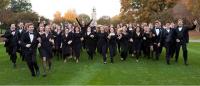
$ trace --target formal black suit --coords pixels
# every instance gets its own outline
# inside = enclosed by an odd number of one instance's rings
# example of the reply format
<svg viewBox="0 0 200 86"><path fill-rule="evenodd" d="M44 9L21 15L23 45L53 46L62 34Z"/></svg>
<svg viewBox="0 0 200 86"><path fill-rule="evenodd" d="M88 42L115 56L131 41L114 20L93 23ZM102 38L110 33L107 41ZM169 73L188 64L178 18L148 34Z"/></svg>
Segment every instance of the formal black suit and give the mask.
<svg viewBox="0 0 200 86"><path fill-rule="evenodd" d="M6 39L5 45L6 49L6 50L8 53L10 57L10 59L14 65L15 66L16 66L16 62L17 56L16 54L17 50L18 46L17 48L18 44L18 41L19 39L17 30L13 31L11 31L10 29L5 32L4 36ZM12 32L16 32L15 33L13 36Z"/></svg>
<svg viewBox="0 0 200 86"><path fill-rule="evenodd" d="M134 51L133 53L134 49L134 42L129 41L129 54L134 54ZM135 30L130 30L130 29L129 27L127 32L128 34L130 39L134 39L134 36Z"/></svg>
<svg viewBox="0 0 200 86"><path fill-rule="evenodd" d="M162 40L164 41L164 45L166 49L166 60L167 64L170 64L170 59L172 56L173 51L173 47L175 36L175 30L173 29L167 29L169 30L165 29L163 31L163 39Z"/></svg>
<svg viewBox="0 0 200 86"><path fill-rule="evenodd" d="M55 49L55 53L54 51L55 54L58 58L58 60L61 55L61 48L60 48L62 40L62 33L60 32L61 33L55 32L54 36L54 40L55 44L54 43Z"/></svg>
<svg viewBox="0 0 200 86"><path fill-rule="evenodd" d="M103 60L105 63L107 59L106 55L108 46L108 37L107 39L108 33L104 33L106 32L102 33L98 33L98 38L97 49L99 53L103 56Z"/></svg>
<svg viewBox="0 0 200 86"><path fill-rule="evenodd" d="M128 33L126 34L122 34L122 38L118 40L120 41L121 53L120 51L121 58L122 60L126 60L126 59L128 55L128 48L129 50L128 45L129 41L130 37L129 37Z"/></svg>
<svg viewBox="0 0 200 86"><path fill-rule="evenodd" d="M117 50L117 37L116 33L112 35L111 35L109 39L108 37L108 46L110 54L110 59L112 64L114 62L113 58L116 54Z"/></svg>
<svg viewBox="0 0 200 86"><path fill-rule="evenodd" d="M191 30L194 30L196 27L196 25L192 25L194 26L189 27L191 26L187 26L177 27L175 31L176 37L176 39L180 40L180 42L177 42L176 49L176 57L175 55L176 59L176 63L178 60L180 48L182 46L184 61L184 62L187 66L188 63L187 62L188 57L187 52L187 44L189 41L189 33L187 33Z"/></svg>
<svg viewBox="0 0 200 86"><path fill-rule="evenodd" d="M144 55L148 57L148 59L151 57L152 53L150 47L153 46L152 35L152 33L151 32L147 33L145 32L143 35L143 46L144 50L143 51Z"/></svg>
<svg viewBox="0 0 200 86"><path fill-rule="evenodd" d="M73 54L75 54L77 60L79 60L80 56L80 52L82 47L82 44L81 39L83 36L81 32L77 33L73 33L73 38L72 42L73 40L72 44Z"/></svg>
<svg viewBox="0 0 200 86"><path fill-rule="evenodd" d="M23 50L25 60L26 60L28 66L30 71L31 71L32 76L35 76L35 74L39 74L39 68L37 64L36 56L37 54L36 55L37 50L37 46L39 42L37 39L38 38L38 34L36 32L30 33L31 32L27 32L23 34L21 38L21 45L24 51ZM26 47L27 44L31 44L31 45L30 47ZM31 35L33 35L33 38L31 42L31 39Z"/></svg>
<svg viewBox="0 0 200 86"><path fill-rule="evenodd" d="M143 34L141 32L137 34L138 33L134 32L134 40L133 38L134 42L134 50L136 55L136 59L140 59L139 58L141 51L142 45L143 39L142 41L143 37Z"/></svg>
<svg viewBox="0 0 200 86"><path fill-rule="evenodd" d="M17 29L18 33L18 39L19 37L18 46L18 52L19 52L23 62L25 60L24 57L24 52L23 54L24 50L20 43L21 43L21 39L24 33L26 33L26 30L22 29L24 28L19 29L21 28Z"/></svg>
<svg viewBox="0 0 200 86"><path fill-rule="evenodd" d="M175 28L170 28L172 29L174 33L174 37L173 37L171 45L172 45L171 50L171 58L173 58L176 50L176 40L175 36L176 38L175 32Z"/></svg>
<svg viewBox="0 0 200 86"><path fill-rule="evenodd" d="M96 47L96 41L97 37L96 33L92 32L89 33L88 31L84 37L86 49L89 56L89 60L90 58L92 61L93 57L93 56L96 50L95 51Z"/></svg>
<svg viewBox="0 0 200 86"><path fill-rule="evenodd" d="M117 39L117 47L118 53L121 53L121 50L120 41L121 40Z"/></svg>
<svg viewBox="0 0 200 86"><path fill-rule="evenodd" d="M156 60L159 60L160 55L162 51L162 44L163 46L162 41L163 36L162 38L163 32L162 30L164 29L160 28L156 28L154 27L151 31L153 35L153 39L152 37L153 41L153 47L155 54ZM159 33L157 35L156 31L157 29ZM158 46L158 43L160 43L160 46Z"/></svg>

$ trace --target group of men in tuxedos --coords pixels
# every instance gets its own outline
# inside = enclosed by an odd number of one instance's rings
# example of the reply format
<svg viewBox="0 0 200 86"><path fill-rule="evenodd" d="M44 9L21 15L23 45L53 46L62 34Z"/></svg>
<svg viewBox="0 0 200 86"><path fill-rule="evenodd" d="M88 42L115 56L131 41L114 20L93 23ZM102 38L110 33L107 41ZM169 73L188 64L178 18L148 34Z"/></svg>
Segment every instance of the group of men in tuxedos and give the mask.
<svg viewBox="0 0 200 86"><path fill-rule="evenodd" d="M5 38L5 45L6 51L10 57L11 62L16 69L17 52L19 52L20 56L27 64L32 76L39 76L40 74L39 66L38 66L36 58L37 56L37 51L39 51L39 55L41 58L44 71L43 76L47 76L47 69L51 70L52 60L51 62L52 57L62 58L66 63L68 59L74 57L77 64L79 62L81 55L80 56L83 47L88 55L88 59L93 60L96 54L96 50L102 56L104 64L107 64L107 57L110 57L110 62L113 63L118 50L121 60L125 61L129 55L136 57L136 62L138 62L142 55L148 59L152 58L156 60L159 60L161 54L164 47L166 48L166 53L165 58L168 65L170 64L170 59L175 55L175 62L178 62L179 53L181 46L183 51L184 64L188 66L188 56L187 45L189 41L189 31L194 30L197 24L197 20L193 22L192 26L187 26L183 24L183 20L179 19L176 26L173 22L168 22L162 25L160 21L155 21L153 25L153 23L146 24L148 23L136 24L132 23L128 24L118 24L115 28L113 25L107 26L99 26L101 27L90 26L91 20L88 24L82 23L77 19L78 25L67 23L69 24L62 25L49 23L49 24L42 22L35 26L32 22L22 23L24 22L19 22L17 27L13 24L11 24L9 29L1 36Z"/></svg>

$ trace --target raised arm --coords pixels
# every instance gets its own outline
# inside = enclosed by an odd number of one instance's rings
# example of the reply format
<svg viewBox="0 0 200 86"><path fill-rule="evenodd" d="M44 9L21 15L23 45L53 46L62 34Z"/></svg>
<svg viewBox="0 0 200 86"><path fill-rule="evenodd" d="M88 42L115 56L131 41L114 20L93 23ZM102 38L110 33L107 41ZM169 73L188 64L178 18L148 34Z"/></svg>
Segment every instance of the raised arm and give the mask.
<svg viewBox="0 0 200 86"><path fill-rule="evenodd" d="M186 26L187 30L194 30L196 28L197 22L196 20L194 21L192 26Z"/></svg>
<svg viewBox="0 0 200 86"><path fill-rule="evenodd" d="M194 30L196 27L197 26L193 24L192 26L186 26L187 30Z"/></svg>
<svg viewBox="0 0 200 86"><path fill-rule="evenodd" d="M77 17L76 20L78 23L81 28L82 26L82 25L79 21Z"/></svg>
<svg viewBox="0 0 200 86"><path fill-rule="evenodd" d="M86 26L87 27L90 25L93 20L92 18L90 21Z"/></svg>

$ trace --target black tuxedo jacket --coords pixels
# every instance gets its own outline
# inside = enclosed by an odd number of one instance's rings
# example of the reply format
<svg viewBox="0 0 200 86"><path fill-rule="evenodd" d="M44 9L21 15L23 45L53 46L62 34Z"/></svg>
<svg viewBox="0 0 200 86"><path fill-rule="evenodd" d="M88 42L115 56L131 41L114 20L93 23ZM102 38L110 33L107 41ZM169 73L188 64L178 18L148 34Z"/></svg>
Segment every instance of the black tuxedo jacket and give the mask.
<svg viewBox="0 0 200 86"><path fill-rule="evenodd" d="M152 37L154 38L151 39L153 39L153 43L158 43L162 41L163 29L161 28L159 28L159 34L157 36L156 32L156 28L154 28L151 30L152 34L154 34L156 35Z"/></svg>
<svg viewBox="0 0 200 86"><path fill-rule="evenodd" d="M29 35L29 32L26 32L22 35L21 40L21 45L23 48L24 49L24 53L27 53L25 54L32 52L36 52L37 46L39 42L37 39L38 39L38 34L35 32L33 32L34 37L32 43ZM27 44L31 44L31 45L28 49L26 46Z"/></svg>
<svg viewBox="0 0 200 86"><path fill-rule="evenodd" d="M188 43L189 41L189 33L187 33L191 30L194 30L196 27L196 25L191 25L193 26L182 26L182 30L180 31L179 32L179 27L176 27L175 31L176 39L179 39L180 41L180 43Z"/></svg>

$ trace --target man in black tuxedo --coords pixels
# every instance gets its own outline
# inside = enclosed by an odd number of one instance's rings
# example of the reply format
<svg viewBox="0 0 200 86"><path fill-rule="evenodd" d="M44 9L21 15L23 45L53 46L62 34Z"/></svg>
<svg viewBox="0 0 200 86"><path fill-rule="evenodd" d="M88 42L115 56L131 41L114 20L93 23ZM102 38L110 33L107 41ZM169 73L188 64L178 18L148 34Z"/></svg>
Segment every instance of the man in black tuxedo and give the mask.
<svg viewBox="0 0 200 86"><path fill-rule="evenodd" d="M171 58L173 58L175 53L176 47L176 43L175 34L175 30L176 28L174 23L172 22L170 25L171 31L172 29L174 33L173 38L171 41L172 41L171 45L172 45L170 50L171 54Z"/></svg>
<svg viewBox="0 0 200 86"><path fill-rule="evenodd" d="M175 38L174 31L175 30L170 27L170 23L166 23L165 27L164 25L163 34L163 39L162 39L164 43L164 45L166 49L166 61L169 66L170 62L170 59L172 55L173 51L172 52L173 46L173 42Z"/></svg>
<svg viewBox="0 0 200 86"><path fill-rule="evenodd" d="M160 60L159 59L162 49L162 44L161 46L162 40L161 42L162 38L162 33L163 35L162 30L162 29L161 25L159 21L156 21L155 24L154 28L151 30L153 38L153 47L156 59L156 60Z"/></svg>
<svg viewBox="0 0 200 86"><path fill-rule="evenodd" d="M30 70L33 77L37 76L35 75L39 76L39 68L36 61L36 54L37 48L39 41L38 35L37 34L34 30L34 27L32 23L31 23L28 25L27 32L22 35L21 42L21 46L22 46L24 50L23 54L24 52L24 56L28 66Z"/></svg>
<svg viewBox="0 0 200 86"><path fill-rule="evenodd" d="M22 61L24 61L24 57L23 52L24 49L22 48L20 44L21 43L21 39L22 35L27 31L24 29L24 25L23 22L20 22L19 21L17 30L18 34L18 39L19 37L18 44L18 51L20 54L21 59L22 57Z"/></svg>
<svg viewBox="0 0 200 86"><path fill-rule="evenodd" d="M6 50L10 57L11 62L12 61L14 68L16 67L16 63L17 55L16 56L18 41L19 39L17 34L18 34L16 30L15 24L11 24L10 29L7 30L3 36L4 38L5 36L5 44Z"/></svg>
<svg viewBox="0 0 200 86"><path fill-rule="evenodd" d="M179 61L178 60L180 48L181 46L183 51L184 64L187 65L188 65L187 61L188 59L187 44L189 41L189 33L187 33L191 30L194 30L196 28L197 22L198 21L194 21L192 26L187 26L183 25L183 20L181 19L178 20L178 25L175 31L176 35L176 43L177 41L176 49L175 62Z"/></svg>

